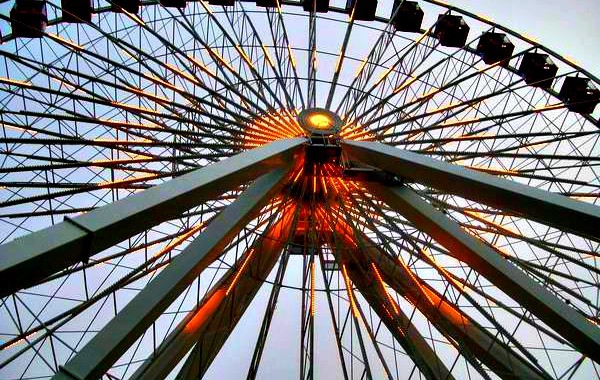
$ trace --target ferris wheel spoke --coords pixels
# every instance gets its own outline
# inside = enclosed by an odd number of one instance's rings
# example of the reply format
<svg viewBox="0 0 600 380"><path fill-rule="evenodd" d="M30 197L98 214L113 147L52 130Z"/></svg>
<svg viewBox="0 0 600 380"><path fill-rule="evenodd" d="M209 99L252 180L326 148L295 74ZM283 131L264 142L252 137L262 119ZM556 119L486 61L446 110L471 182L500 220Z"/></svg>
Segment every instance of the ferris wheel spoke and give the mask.
<svg viewBox="0 0 600 380"><path fill-rule="evenodd" d="M212 18L212 22L219 28L225 40L235 47L235 49L240 58L245 64L250 71L252 76L259 83L258 90L262 98L267 100L267 96L266 91L270 97L272 103L276 104L282 109L286 109L285 105L279 98L279 97L271 87L264 79L259 72L252 59L252 54L249 55L244 49L244 46L249 43L251 47L256 48L262 45L260 39L256 33L254 26L243 10L243 6L241 6L243 19L235 21L231 19L232 14L227 12L225 16L231 28L233 35L225 28L213 13L209 12L209 18ZM234 22L248 24L250 30L246 27L234 28L233 25ZM200 2L203 6L208 12L208 7L204 2ZM288 92L284 90L284 95L289 96ZM243 35L244 31L250 35ZM239 36L238 32L243 34Z"/></svg>
<svg viewBox="0 0 600 380"><path fill-rule="evenodd" d="M61 86L65 85L69 92L47 90L47 93L95 104L101 104L117 108L121 106L130 112L147 110L150 115L161 115L155 108L159 107L173 111L171 120L180 120L175 111L170 105L183 109L191 110L189 106L167 100L163 97L150 94L138 88L127 83L121 85L96 77L88 75L66 68L54 67L32 59L25 59L21 57L14 57L24 65L46 76L59 82ZM126 98L136 97L149 99L151 103L146 103L143 107L101 96L93 88L97 85L106 90L111 89L118 90L130 95ZM242 125L234 120L223 118L210 114L213 123L205 123L188 120L195 125L205 125L212 129L228 132L237 131L224 127L220 127L214 123L219 122ZM159 126L166 131L173 130L162 122L148 115L141 115L154 126ZM76 78L87 80L85 84L76 83L66 78L67 73ZM69 96L74 93L88 95L88 98ZM209 114L199 109L198 113L205 116ZM41 87L29 85L28 88L34 88L39 91ZM84 87L91 85L91 89ZM236 113L229 113L235 117ZM78 113L73 112L76 116Z"/></svg>
<svg viewBox="0 0 600 380"><path fill-rule="evenodd" d="M458 225L448 219L406 188L392 190L388 190L378 187L375 192L379 197L383 197L387 203L399 208L404 216L409 218L421 228L431 234L440 244L445 245L453 256L469 264L482 273L491 281L502 287L507 294L522 304L527 304L536 316L567 338L583 352L588 352L591 356L594 351L593 347L598 345L598 339L593 326L585 317L577 312L555 296L511 265L506 263L497 253L481 243L475 238L462 231ZM461 255L453 250L458 239L464 239L464 243L457 243L466 248L465 244L474 244L467 251L468 255ZM571 324L578 332L574 334L565 333L564 328L567 323ZM412 211L405 207L405 200L411 198L411 207L417 208L421 211ZM503 283L504 279L508 279L511 285ZM569 314L569 322L563 319ZM474 257L469 255L478 255L474 262ZM429 217L423 217L425 211ZM450 233L450 228L456 231ZM373 186L369 187L374 190Z"/></svg>
<svg viewBox="0 0 600 380"><path fill-rule="evenodd" d="M365 93L366 85L373 74L376 68L380 65L385 53L385 48L392 42L395 35L395 30L391 30L392 21L396 16L400 9L400 3L397 8L393 9L390 20L382 30L372 48L364 59L363 62L347 90L342 97L337 109L337 113L341 110L344 104L350 100L352 89L355 91L354 98L358 96L356 93ZM336 64L336 71L337 75L334 83L337 83L337 79L343 63L345 56L340 55ZM351 19L350 22L355 21Z"/></svg>
<svg viewBox="0 0 600 380"><path fill-rule="evenodd" d="M243 225L248 223L261 208L271 199L278 187L288 174L289 169L277 169L257 180L234 202L225 209L207 228L203 233L187 247L171 264L166 267L156 281L151 282L113 319L71 360L63 368L61 376L67 378L69 372L96 374L103 374L127 349L126 342L139 337L151 325L154 320L193 280L207 265L220 255L221 250L232 237L238 233ZM94 362L89 361L88 350L96 353ZM190 276L190 271L196 274Z"/></svg>
<svg viewBox="0 0 600 380"><path fill-rule="evenodd" d="M200 352L194 348L188 360L196 361L195 365L185 364L183 368L195 372L195 378L202 377L256 294L262 284L262 279L266 277L275 265L291 232L292 217L295 213L293 208L287 209L290 213L275 222L275 217L273 222L255 242L207 293L199 307L188 314L169 335L154 354L131 376L135 379L149 376L162 377L168 375L176 364L194 344L198 347L211 347L207 350Z"/></svg>
<svg viewBox="0 0 600 380"><path fill-rule="evenodd" d="M267 13L268 23L274 45L273 48L278 66L279 70L279 76L285 80L293 79L294 94L300 98L300 104L302 108L306 107L305 99L300 82L296 64L296 60L293 55L293 51L289 40L289 36L284 16L281 10L281 5L279 5L276 12L271 12L268 7L266 13ZM264 53L267 54L267 48ZM291 103L296 105L296 102ZM270 60L267 55L267 59Z"/></svg>
<svg viewBox="0 0 600 380"><path fill-rule="evenodd" d="M331 256L331 247L321 248L318 253L319 255L319 260L322 270L321 270L326 297L335 337L338 357L340 361L342 372L344 379L348 379L348 371L346 361L344 355L344 349L340 332L340 325L338 320L336 317L335 308L332 295L333 289L332 278L333 280L333 273L328 277L326 273L326 262L324 258L325 253ZM383 362L386 369L387 365ZM364 316L360 318L364 320ZM373 344L377 347L374 341ZM379 349L377 349L378 353Z"/></svg>
<svg viewBox="0 0 600 380"><path fill-rule="evenodd" d="M458 168L443 162L420 155L400 150L375 143L355 142L344 142L343 145L349 154L358 158L366 163L395 173L400 176L407 176L407 173L411 173L409 177L418 181L422 181L429 186L437 187L441 185L446 191L487 204L520 212L532 219L537 220L544 224L553 225L560 229L574 232L592 239L598 239L597 233L591 230L587 231L585 225L576 226L565 220L553 220L553 216L539 210L535 211L529 207L536 202L542 202L553 209L553 214L562 210L568 213L572 212L589 214L587 216L579 215L577 219L591 218L590 222L596 218L600 217L600 213L596 210L597 206L587 204L563 197L528 186L482 173L477 173L464 168ZM404 171L398 167L403 160L409 165L417 165L420 171L428 168L430 174L436 172L440 175L441 170L447 173L452 173L466 183L486 183L507 194L510 199L506 199L510 204L500 204L490 199L488 194L476 194L464 188L456 193L458 189L451 189L445 184L432 182L432 177L425 179L424 177L416 178L410 170ZM533 197L527 201L527 208L520 207L515 203L517 198L529 194ZM394 164L389 161L383 162L379 160L378 156L393 160ZM438 155L443 155L447 152L429 152Z"/></svg>
<svg viewBox="0 0 600 380"><path fill-rule="evenodd" d="M281 67L281 62L277 62L278 66L277 69L266 46L256 28L252 19L247 13L243 5L239 3L240 11L236 13L241 13L237 20L233 20L231 12L226 13L226 17L237 41L235 41L236 45L240 54L245 57L246 63L249 64L254 78L266 88L270 94L282 108L284 110L292 110L296 108L294 102L280 73ZM273 90L265 79L266 73L266 67L269 67L275 78L277 86ZM257 66L258 57L262 54L263 62L262 75ZM243 50L245 45L250 45L254 54L249 55ZM279 99L282 93L285 100L285 106ZM270 25L271 31L274 26ZM236 26L241 23L242 26ZM254 55L254 60L251 59Z"/></svg>
<svg viewBox="0 0 600 380"><path fill-rule="evenodd" d="M539 365L538 360L532 353L515 339L514 334L503 328L501 323L497 321L493 314L493 308L502 308L520 320L525 322L533 327L537 330L563 344L570 345L560 337L539 324L535 321L519 313L509 306L490 295L488 291L483 291L478 287L458 277L450 272L452 269L447 266L444 268L437 263L433 256L426 254L424 250L421 250L417 247L416 249L421 252L419 256L437 270L440 275L447 281L447 286L452 285L458 292L460 297L467 299L474 308L490 322L494 325L497 330L509 341L543 373L547 372ZM473 291L484 299L487 303L487 307L492 313L492 315L482 307L470 294L467 290ZM414 240L419 244L427 244L426 242L418 241L411 235L407 235L409 241ZM389 240L392 244L399 245L396 240ZM395 224L391 224L391 230L395 229ZM429 246L429 248L435 248L435 246ZM399 247L403 250L407 247ZM461 330L465 327L461 326ZM501 344L497 341L496 344Z"/></svg>
<svg viewBox="0 0 600 380"><path fill-rule="evenodd" d="M196 58L187 54L145 23L140 23L130 15L128 16L138 23L142 29L154 37L173 53L179 63L184 67L188 68L187 73L183 71L175 66L164 63L154 57L150 56L143 50L137 47L132 43L127 44L125 48L130 50L164 68L178 77L183 79L204 90L217 101L216 103L208 101L192 94L190 91L184 91L182 95L201 106L206 105L221 112L228 113L232 112L221 104L237 109L254 117L258 116L246 105L251 105L260 111L260 107L251 100L229 86L223 80L218 78L216 73L211 70ZM195 70L190 70L189 67L195 68L198 71L219 83L223 84L231 91L235 94L240 97L241 102L236 102L228 97L215 91L206 85L202 78L198 76ZM222 57L211 50L209 46L204 43L190 25L185 15L181 15L185 19L185 23L171 13L171 11L167 11L173 18L173 22L184 28L190 35L194 39L202 43L211 52L211 56L214 60L215 54L222 61L215 61L217 68L222 69L219 65L227 64ZM150 76L150 80L157 80L163 84L167 84L169 88L175 89L179 92L183 91L166 80L161 79L161 75L148 67L153 74ZM139 58L138 62L143 63ZM198 110L202 111L202 107Z"/></svg>
<svg viewBox="0 0 600 380"><path fill-rule="evenodd" d="M290 249L288 248L283 253L282 258L278 267L276 277L273 283L272 289L270 293L269 300L262 321L258 337L248 371L247 379L255 380L258 372L261 360L267 340L268 335L279 295L283 282L283 278L289 261Z"/></svg>
<svg viewBox="0 0 600 380"><path fill-rule="evenodd" d="M132 234L155 224L160 221L183 212L188 208L223 192L219 184L233 186L238 185L260 174L269 169L269 160L282 159L293 153L304 140L300 138L273 143L268 146L233 157L223 163L213 165L174 179L159 186L153 187L138 195L137 200L131 197L104 207L73 220L68 220L28 237L34 241L47 241L37 252L31 252L29 257L11 254L13 249L21 250L19 242L13 242L2 246L2 257L6 257L2 269L3 275L10 278L10 271L24 264L33 264L35 269L28 278L14 278L10 285L14 290L27 286L27 282L50 275L52 270L60 269L57 265L68 265L81 259L82 254L88 257L115 243L127 238ZM47 257L55 257L56 248L62 251L64 261L58 264L55 259L48 265L41 267L32 263ZM53 247L48 246L49 242L43 236L55 233L63 238L62 247L58 240L52 240ZM101 229L106 228L102 241L95 239L92 246L88 232L95 231L94 235L97 239ZM146 213L144 219L131 224L129 218L134 217L139 212ZM151 193L169 194L173 203L166 202L165 195L154 198ZM124 212L124 207L132 207L129 212ZM3 293L9 290L2 288ZM162 212L151 211L160 209Z"/></svg>
<svg viewBox="0 0 600 380"><path fill-rule="evenodd" d="M407 247L395 239L390 238L387 234L377 232L378 237L396 246L402 250L412 252L413 257L418 257L426 262L437 271L446 282L458 291L460 297L466 298L488 321L495 325L498 331L509 341L543 373L547 372L538 364L538 360L524 347L515 339L514 335L504 329L494 316L483 309L466 290L474 290L488 302L488 308L492 305L498 305L543 333L564 344L569 344L553 333L548 330L529 318L525 318L493 297L487 292L483 292L469 282L458 277L450 271L453 270L447 266L443 267L436 260L433 255L427 253L427 251L418 247L421 243L429 249L438 250L438 248L418 239L402 230L397 227L402 221L388 216L389 212L382 212L378 213L386 220L393 219L389 224L382 225L385 229L399 233L403 241L411 243L411 247ZM395 281L399 279L415 279L415 275L399 276ZM492 360L492 367L497 365L496 359L504 356L502 355L495 358L486 357ZM408 289L412 291L420 288L411 285ZM488 349L491 347L486 347L485 355L489 354ZM367 247L376 247L380 245L372 244ZM373 227L372 231L378 231L378 227ZM448 256L448 251L440 252L441 253ZM386 281L394 286L394 281ZM423 282L421 288L428 285ZM460 331L463 331L464 326L460 326ZM377 262L381 265L381 257ZM464 335L457 339L462 340ZM430 286L430 291L435 291ZM495 344L501 344L498 340ZM478 340L475 345L480 344ZM428 296L422 299L429 299ZM502 366L507 363L501 363ZM374 206L371 201L370 204Z"/></svg>
<svg viewBox="0 0 600 380"><path fill-rule="evenodd" d="M336 88L344 61L346 57L346 53L350 40L354 24L354 8L350 14L350 18L347 24L344 39L341 45L331 83L325 107L327 110L331 107ZM311 57L309 60L309 77L316 75L316 66L317 62L316 51L316 15L311 11L311 22L310 26L312 35L311 44L309 47ZM356 8L357 1L353 4ZM313 91L315 86L313 83Z"/></svg>
<svg viewBox="0 0 600 380"><path fill-rule="evenodd" d="M428 63L440 43L434 43L430 46L422 45L426 51L421 54L418 49L410 49L399 57L388 69L383 72L377 81L355 101L352 107L354 122L358 123L367 115L381 109L386 103L390 103L397 96L404 96L405 90L409 89L414 92L413 84L420 81L429 87L426 98L430 99L432 94L439 93L443 87L451 88L463 81L463 74L474 68L480 59L469 53L466 47L457 50L451 54L445 55L439 60L420 70L421 66ZM365 106L361 111L360 107L374 91L379 91L382 99L369 106ZM427 35L427 41L438 41L430 34L435 24L417 40L413 46L417 47L421 46L421 42ZM448 71L456 71L456 76L448 81L453 85L442 85L447 79ZM394 112L403 112L410 104L404 103ZM444 74L434 76L436 68ZM370 118L377 120L381 118L374 115ZM373 120L367 120L365 124L372 124ZM480 74L475 72L466 78ZM455 80L459 83L454 84ZM448 70L451 66L452 70Z"/></svg>
<svg viewBox="0 0 600 380"><path fill-rule="evenodd" d="M143 50L138 47L136 47L134 42L127 44L126 48L130 49L139 55L156 63L176 75L201 88L216 99L217 103L211 102L196 96L191 96L189 90L186 95L192 97L193 101L202 104L207 105L225 113L230 113L232 111L220 105L220 103L226 104L230 107L238 109L254 117L258 116L243 104L249 104L255 107L259 107L249 99L234 91L244 102L240 104L221 94L208 87L200 77L198 77L197 73L188 69L187 73L176 67L162 62L154 57L150 56ZM162 43L167 48L177 56L177 61L185 67L190 67L197 68L201 73L207 75L219 83L226 84L218 79L215 72L211 71L197 59L188 55L173 43L162 36L155 30L151 28L145 23L140 23L133 15L129 14L130 18L138 23L140 27ZM188 31L193 38L199 38L198 34L190 28L189 21L183 13L182 16L186 21L187 25L182 23L176 16L174 22L176 21ZM210 47L205 44L202 40L198 40L211 52ZM115 43L122 43L122 41L115 41ZM224 60L218 63L226 63ZM138 62L143 63L139 59Z"/></svg>
<svg viewBox="0 0 600 380"><path fill-rule="evenodd" d="M438 356L434 348L430 346L422 335L414 325L413 318L406 315L389 293L381 277L378 266L374 263L369 264L367 260L361 259L362 252L365 248L362 241L358 237L360 233L355 227L347 224L339 224L339 218L336 228L340 232L334 232L343 242L346 246L351 247L356 251L344 255L342 261L348 263L347 273L360 292L398 342L400 343L419 369L426 377L454 379L454 377ZM351 240L353 235L356 240Z"/></svg>
<svg viewBox="0 0 600 380"><path fill-rule="evenodd" d="M206 49L210 58L216 66L216 69L224 76L220 80L215 74L214 78L223 85L230 91L241 97L245 101L253 105L260 114L267 114L266 110L240 92L245 90L269 109L273 108L271 102L262 95L261 92L252 86L247 85L246 78L229 62L203 39L194 29L194 25L187 15L180 10L180 16L175 18L180 25L185 28L196 41ZM234 76L240 85L239 89L232 86L232 81L229 74ZM209 23L209 28L214 28L210 24L217 19L211 14L207 10ZM241 60L245 60L237 49L235 55ZM224 35L220 37L225 40L227 39ZM201 3L206 10L207 5ZM182 18L184 22L178 19ZM219 23L220 30L222 28Z"/></svg>
<svg viewBox="0 0 600 380"><path fill-rule="evenodd" d="M522 79L506 84L502 84L500 88L493 88L490 93L466 97L458 102L451 100L449 104L444 104L433 110L414 116L410 115L429 101L435 99L436 95L443 94L448 94L457 89L462 85L467 85L473 82L477 83L480 78L497 80L488 74L494 71L502 75L506 71L499 69L504 60L475 71L475 67L481 60L476 59L469 63L460 60L462 70L457 72L455 77L446 83L430 84L426 79L435 73L435 69L442 69L452 64L452 60L458 60L457 56L459 52L465 54L468 50L462 49L454 53L446 56L431 65L416 76L408 75L406 80L398 85L394 89L356 119L361 119L374 111L379 110L387 103L392 101L395 96L404 97L404 101L393 109L378 116L373 115L364 125L369 125L399 113L406 115L403 119L416 120L461 107L465 105L475 105L499 95L512 91L514 93L522 88L528 88L524 85L513 89L516 84L522 83ZM532 47L521 52L513 54L506 62L529 52ZM422 83L425 87L420 96L417 92L423 86L412 86L416 83ZM413 93L413 99L408 98L407 89ZM467 106L456 113L472 108ZM413 107L412 111L407 109Z"/></svg>

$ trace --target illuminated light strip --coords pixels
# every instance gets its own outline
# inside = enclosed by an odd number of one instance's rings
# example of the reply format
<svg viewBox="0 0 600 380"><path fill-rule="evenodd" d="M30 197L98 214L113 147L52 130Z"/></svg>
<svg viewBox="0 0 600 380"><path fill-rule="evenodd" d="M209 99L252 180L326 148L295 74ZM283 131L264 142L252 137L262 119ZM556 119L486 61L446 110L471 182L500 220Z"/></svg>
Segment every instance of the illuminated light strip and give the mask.
<svg viewBox="0 0 600 380"><path fill-rule="evenodd" d="M411 79L397 87L393 92L395 94L397 94L414 83L418 78L416 77L412 77L411 75Z"/></svg>
<svg viewBox="0 0 600 380"><path fill-rule="evenodd" d="M195 311L194 315L184 328L184 332L188 334L198 330L212 315L213 317L215 311L221 304L226 295L224 293L223 289L217 289L199 309Z"/></svg>
<svg viewBox="0 0 600 380"><path fill-rule="evenodd" d="M323 175L320 176L322 177L320 177L323 190L325 196L329 195L328 194L326 183Z"/></svg>
<svg viewBox="0 0 600 380"><path fill-rule="evenodd" d="M275 133L282 137L289 137L295 133L286 127L286 124L281 124L281 120L270 117L263 116L253 122Z"/></svg>
<svg viewBox="0 0 600 380"><path fill-rule="evenodd" d="M70 90L75 91L81 91L78 89L74 86L59 79L54 77L51 77L52 80L65 87Z"/></svg>
<svg viewBox="0 0 600 380"><path fill-rule="evenodd" d="M348 278L347 270L345 264L342 263L342 272L344 279L349 300L350 300L351 308L354 316L357 318L359 317L359 313L355 302L349 277Z"/></svg>
<svg viewBox="0 0 600 380"><path fill-rule="evenodd" d="M446 122L441 123L438 125L444 127L453 126L459 126L472 123L478 122L482 119L478 118L473 118L471 119L467 119L458 121Z"/></svg>
<svg viewBox="0 0 600 380"><path fill-rule="evenodd" d="M452 108L462 105L462 103L451 103L445 106L442 106L438 108L425 112L427 113L436 113L446 111Z"/></svg>
<svg viewBox="0 0 600 380"><path fill-rule="evenodd" d="M313 194L316 194L317 190L317 180L316 182L317 173L316 164L313 164L313 182L312 180L313 186Z"/></svg>
<svg viewBox="0 0 600 380"><path fill-rule="evenodd" d="M131 163L134 161L140 160L142 161L146 161L146 162L151 160L151 158L145 157L137 159L114 159L116 160L110 159L100 159L92 160L91 163L96 164L124 164Z"/></svg>
<svg viewBox="0 0 600 380"><path fill-rule="evenodd" d="M145 92L145 91L135 87L130 86L126 86L127 89L139 95L146 97L155 101L168 103L170 100L166 98L156 95Z"/></svg>
<svg viewBox="0 0 600 380"><path fill-rule="evenodd" d="M145 73L145 77L146 77L152 81L167 87L173 90L180 92L185 92L185 91L177 86L150 73Z"/></svg>
<svg viewBox="0 0 600 380"><path fill-rule="evenodd" d="M187 54L187 58L191 61L203 71L213 77L216 77L216 73L207 68L205 65L195 58L188 55Z"/></svg>
<svg viewBox="0 0 600 380"><path fill-rule="evenodd" d="M98 142L103 142L119 144L119 143L126 144L132 143L139 144L143 144L152 143L152 141L144 138L142 138L138 140L125 140L106 138L101 137L99 138L94 139L91 141Z"/></svg>
<svg viewBox="0 0 600 380"><path fill-rule="evenodd" d="M311 267L311 290L310 294L311 298L311 308L310 313L311 311L311 316L314 317L315 313L315 307L316 303L315 298L315 263L313 260Z"/></svg>
<svg viewBox="0 0 600 380"><path fill-rule="evenodd" d="M70 47L77 50L83 50L84 48L82 46L78 45L71 41L61 37L55 34L49 33L46 34L52 39L60 42L65 44Z"/></svg>
<svg viewBox="0 0 600 380"><path fill-rule="evenodd" d="M558 103L556 104L544 106L541 106L533 109L534 112L539 112L547 110L552 110L557 109L564 108L564 104L562 103Z"/></svg>
<svg viewBox="0 0 600 380"><path fill-rule="evenodd" d="M480 214L476 212L473 211L463 210L464 213L479 221L483 222L485 224L491 225L508 234L508 235L512 235L521 236L521 234L515 230L513 230L510 228L497 223L488 219L484 217Z"/></svg>
<svg viewBox="0 0 600 380"><path fill-rule="evenodd" d="M244 260L238 271L236 273L232 281L228 287L225 293L226 296L228 296L231 290L237 283L240 277L244 270L255 251L255 250L256 249L252 248Z"/></svg>
<svg viewBox="0 0 600 380"><path fill-rule="evenodd" d="M21 86L30 87L33 85L29 82L28 82L17 80L10 79L8 78L0 77L0 82L8 84L11 84Z"/></svg>
<svg viewBox="0 0 600 380"><path fill-rule="evenodd" d="M515 174L519 174L519 171L510 169L490 168L482 167L484 166L470 165L462 165L466 168L467 168L484 172L492 174L509 174L507 175Z"/></svg>
<svg viewBox="0 0 600 380"><path fill-rule="evenodd" d="M292 183L296 183L303 172L303 167L300 167L299 171L298 172L294 178L292 182Z"/></svg>
<svg viewBox="0 0 600 380"><path fill-rule="evenodd" d="M275 65L273 60L268 51L267 47L263 44L261 44L262 49L265 57L267 60L267 61L272 68L274 68Z"/></svg>
<svg viewBox="0 0 600 380"><path fill-rule="evenodd" d="M228 68L231 72L236 73L238 72L232 67L228 61L219 54L209 47L207 47L209 54L215 58L222 64Z"/></svg>
<svg viewBox="0 0 600 380"><path fill-rule="evenodd" d="M342 60L343 62L343 56L341 51L338 55L338 58L336 62L335 69L334 73L339 73L341 68Z"/></svg>
<svg viewBox="0 0 600 380"><path fill-rule="evenodd" d="M3 127L17 131L29 133L31 136L37 135L38 132L34 131L31 131L22 127L11 125L4 123L0 123L1 126Z"/></svg>
<svg viewBox="0 0 600 380"><path fill-rule="evenodd" d="M236 45L235 48L238 52L239 54L249 66L256 70L256 69L252 61L245 51L238 45Z"/></svg>
<svg viewBox="0 0 600 380"><path fill-rule="evenodd" d="M396 66L392 66L383 73L382 74L378 80L375 84L375 86L378 86L390 73L394 70Z"/></svg>
<svg viewBox="0 0 600 380"><path fill-rule="evenodd" d="M396 315L399 315L399 310L397 305L387 290L384 282L377 267L376 267L375 263L371 263L371 265L383 292L384 292L386 296Z"/></svg>
<svg viewBox="0 0 600 380"><path fill-rule="evenodd" d="M361 74L365 67L368 61L368 57L365 57L365 58L359 67L354 74L354 77L356 78Z"/></svg>
<svg viewBox="0 0 600 380"><path fill-rule="evenodd" d="M137 60L137 57L136 57L127 51L123 49L121 49L119 50L121 54L127 57L132 59Z"/></svg>
<svg viewBox="0 0 600 380"><path fill-rule="evenodd" d="M184 72L175 66L171 64L167 63L163 64L170 69L170 70L187 79L193 83L198 85L202 84L196 80L193 76L189 74Z"/></svg>
<svg viewBox="0 0 600 380"><path fill-rule="evenodd" d="M465 292L466 284L457 280L442 266L438 264L438 263L432 254L426 249L421 249L420 252L426 257L427 257L432 265L444 274L447 279L454 284L457 289L461 289L461 291ZM408 270L410 268L405 268Z"/></svg>
<svg viewBox="0 0 600 380"><path fill-rule="evenodd" d="M295 58L293 54L291 44L290 46L289 41L287 47L287 48L290 61L294 69L296 69L296 67L297 63Z"/></svg>
<svg viewBox="0 0 600 380"><path fill-rule="evenodd" d="M201 0L200 2L205 10L205 11L211 15L213 15L213 12L206 0Z"/></svg>
<svg viewBox="0 0 600 380"><path fill-rule="evenodd" d="M135 128L150 129L162 129L163 127L159 125L153 123L143 124L136 123L124 121L117 121L106 119L98 118L100 119L92 119L84 122L93 123L98 123L105 124L109 126L114 126L121 127L119 126Z"/></svg>
<svg viewBox="0 0 600 380"><path fill-rule="evenodd" d="M7 350L22 344L26 343L28 338L30 338L38 334L36 333L39 333L34 331L22 338L3 348L3 350Z"/></svg>
<svg viewBox="0 0 600 380"><path fill-rule="evenodd" d="M152 256L154 257L158 257L163 255L171 251L175 248L180 245L191 236L197 232L207 224L203 222L195 226L190 230L184 234L174 240L170 243L164 248Z"/></svg>

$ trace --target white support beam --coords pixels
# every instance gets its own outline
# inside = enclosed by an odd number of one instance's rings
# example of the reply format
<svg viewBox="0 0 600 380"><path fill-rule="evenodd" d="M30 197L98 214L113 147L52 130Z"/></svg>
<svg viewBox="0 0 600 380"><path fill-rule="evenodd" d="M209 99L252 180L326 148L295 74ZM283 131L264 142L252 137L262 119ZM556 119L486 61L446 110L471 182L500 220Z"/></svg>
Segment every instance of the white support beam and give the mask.
<svg viewBox="0 0 600 380"><path fill-rule="evenodd" d="M508 261L492 248L465 231L455 222L426 202L416 192L405 186L389 187L369 182L368 187L371 192L411 222L420 230L429 235L448 250L455 258L467 264L480 273L501 290L520 304L574 345L577 349L597 362L600 362L600 329L594 325L584 316L561 300L547 289Z"/></svg>
<svg viewBox="0 0 600 380"><path fill-rule="evenodd" d="M241 153L226 160L197 170L77 217L25 236L0 246L0 298L33 285L50 275L79 262L130 237L162 222L174 218L193 207L260 176L273 168L282 166L292 161L294 155L305 142L304 137L277 141L262 147Z"/></svg>
<svg viewBox="0 0 600 380"><path fill-rule="evenodd" d="M287 179L291 166L285 168L278 168L256 180L238 199L221 212L195 240L191 243L153 280L141 291L52 378L57 380L82 379L99 379L126 351L179 295L183 291L200 275L203 270L222 254L223 250L245 225L253 219L264 205L276 194Z"/></svg>
<svg viewBox="0 0 600 380"><path fill-rule="evenodd" d="M501 209L510 211L549 226L584 236L591 239L600 240L600 207L587 203L578 201L512 181L434 159L424 155L402 150L380 143L372 142L344 141L342 144L343 150L347 155L364 163L395 174L403 178L420 183L447 193L453 194Z"/></svg>

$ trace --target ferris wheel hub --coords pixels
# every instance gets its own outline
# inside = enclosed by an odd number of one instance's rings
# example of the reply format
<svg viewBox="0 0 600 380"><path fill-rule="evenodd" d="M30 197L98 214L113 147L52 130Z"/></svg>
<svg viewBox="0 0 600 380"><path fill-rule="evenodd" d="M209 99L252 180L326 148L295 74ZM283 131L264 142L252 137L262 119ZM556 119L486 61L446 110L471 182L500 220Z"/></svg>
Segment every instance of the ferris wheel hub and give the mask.
<svg viewBox="0 0 600 380"><path fill-rule="evenodd" d="M339 116L333 112L329 110L321 108L308 108L299 113L298 120L300 125L312 136L322 137L336 135L341 129L343 122Z"/></svg>

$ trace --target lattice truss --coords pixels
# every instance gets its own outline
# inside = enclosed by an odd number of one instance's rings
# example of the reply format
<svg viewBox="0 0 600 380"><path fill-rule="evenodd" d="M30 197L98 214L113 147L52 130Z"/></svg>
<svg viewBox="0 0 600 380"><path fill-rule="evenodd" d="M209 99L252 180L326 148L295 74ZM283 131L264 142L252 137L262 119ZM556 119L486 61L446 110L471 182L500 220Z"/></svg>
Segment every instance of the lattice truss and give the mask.
<svg viewBox="0 0 600 380"><path fill-rule="evenodd" d="M284 1L272 8L241 0L228 7L190 0L185 8L165 7L157 1L143 1L137 13L120 7L129 2L94 0L92 22L65 22L62 2L45 1L48 23L38 38L18 37L10 13L14 1L0 1L0 285L0 377L5 378L253 378L444 378L535 378L588 379L600 377L600 253L600 135L597 78L534 41L484 18L436 1L420 1L424 17L418 33L403 31L394 22L404 1L379 0L374 21L364 20L361 1L330 0L328 13L308 12L299 1ZM344 123L336 137L327 140L340 155L325 161L308 152L315 139L298 122L299 111L318 106L338 114ZM459 48L444 42L438 15L461 16L471 30ZM504 33L514 48L506 57L491 64L479 46L484 34ZM533 79L526 70L531 54L548 55L551 76ZM581 78L592 97L567 97L570 78Z"/></svg>

